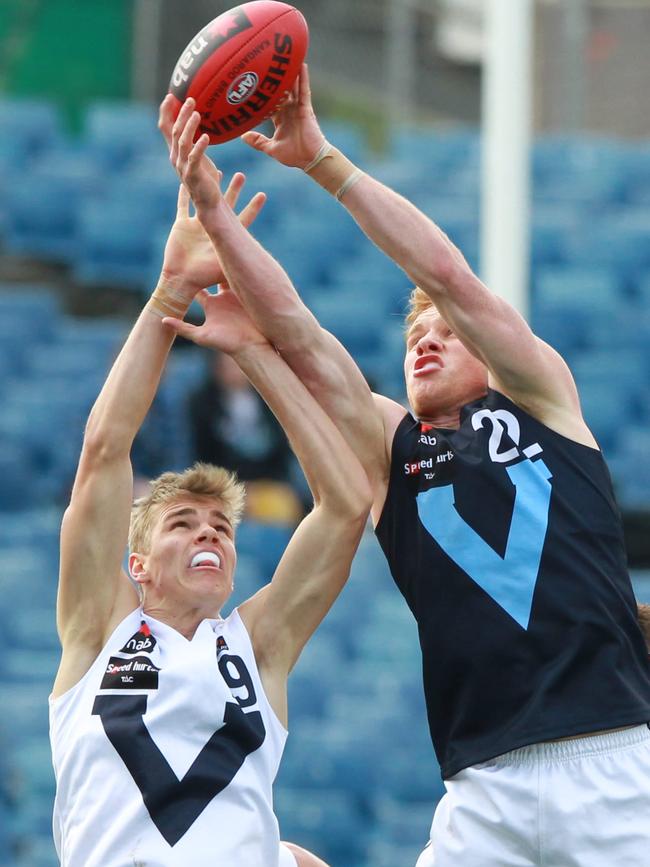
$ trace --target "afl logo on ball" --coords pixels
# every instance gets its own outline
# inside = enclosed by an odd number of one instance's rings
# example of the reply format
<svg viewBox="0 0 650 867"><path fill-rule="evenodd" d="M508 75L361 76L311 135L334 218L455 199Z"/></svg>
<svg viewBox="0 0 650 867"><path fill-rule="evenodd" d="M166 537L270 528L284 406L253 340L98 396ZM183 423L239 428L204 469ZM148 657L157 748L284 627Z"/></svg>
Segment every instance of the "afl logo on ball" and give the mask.
<svg viewBox="0 0 650 867"><path fill-rule="evenodd" d="M230 104L235 105L239 105L249 97L255 90L258 84L259 79L256 73L252 72L246 72L236 78L230 86L227 93L227 99Z"/></svg>

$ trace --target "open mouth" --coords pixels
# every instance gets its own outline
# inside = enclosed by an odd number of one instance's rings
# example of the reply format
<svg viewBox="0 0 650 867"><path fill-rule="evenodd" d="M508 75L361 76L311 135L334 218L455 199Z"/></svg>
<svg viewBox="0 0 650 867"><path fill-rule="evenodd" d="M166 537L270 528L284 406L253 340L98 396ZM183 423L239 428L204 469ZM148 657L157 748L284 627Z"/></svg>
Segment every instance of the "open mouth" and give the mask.
<svg viewBox="0 0 650 867"><path fill-rule="evenodd" d="M440 357L436 355L429 355L420 357L416 360L413 371L414 376L422 376L441 369L444 367L444 363Z"/></svg>
<svg viewBox="0 0 650 867"><path fill-rule="evenodd" d="M219 569L221 566L221 561L219 557L215 552L201 551L193 556L190 565L191 568L215 568Z"/></svg>

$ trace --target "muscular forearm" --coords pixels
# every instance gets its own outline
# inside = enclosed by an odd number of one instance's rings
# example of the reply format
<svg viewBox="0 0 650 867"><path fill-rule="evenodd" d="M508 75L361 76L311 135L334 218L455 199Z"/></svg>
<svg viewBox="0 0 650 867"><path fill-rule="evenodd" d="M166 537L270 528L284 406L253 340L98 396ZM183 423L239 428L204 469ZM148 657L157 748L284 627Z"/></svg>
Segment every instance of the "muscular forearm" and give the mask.
<svg viewBox="0 0 650 867"><path fill-rule="evenodd" d="M366 475L336 427L282 358L269 345L258 345L245 348L235 356L235 360L276 416L284 430L304 472L316 502L325 502L347 514L356 515L366 510L369 504L369 490Z"/></svg>
<svg viewBox="0 0 650 867"><path fill-rule="evenodd" d="M134 439L153 401L174 336L172 331L163 325L160 311L155 312L155 304L151 299L141 313L116 360L90 414L86 428L86 445L99 449L106 455L128 454Z"/></svg>
<svg viewBox="0 0 650 867"><path fill-rule="evenodd" d="M223 200L217 207L198 215L216 250L229 285L235 292L258 328L271 343L279 349L295 348L308 341L309 334L319 327L313 316L302 302L284 269L256 240L242 225L230 207Z"/></svg>

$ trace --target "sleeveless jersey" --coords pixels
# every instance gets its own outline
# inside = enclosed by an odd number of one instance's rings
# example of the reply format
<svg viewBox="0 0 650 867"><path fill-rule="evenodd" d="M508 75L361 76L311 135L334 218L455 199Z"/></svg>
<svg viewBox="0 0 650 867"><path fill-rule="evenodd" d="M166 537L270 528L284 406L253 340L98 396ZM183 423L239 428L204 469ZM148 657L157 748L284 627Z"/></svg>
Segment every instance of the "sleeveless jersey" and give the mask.
<svg viewBox="0 0 650 867"><path fill-rule="evenodd" d="M487 396L462 408L459 430L436 429L420 423L407 413L395 432L387 497L376 532L396 583L417 620L423 663L423 677L430 732L444 778L466 767L531 743L645 722L650 718L650 670L627 569L621 522L607 467L599 451L571 441L548 428L492 389Z"/></svg>
<svg viewBox="0 0 650 867"><path fill-rule="evenodd" d="M272 788L287 735L265 697L249 637L236 609L226 620L202 620L191 642L167 625L136 609L121 622L83 679L63 695L50 701L50 733L57 788L54 810L54 842L64 867L278 867L280 830L272 807Z"/></svg>

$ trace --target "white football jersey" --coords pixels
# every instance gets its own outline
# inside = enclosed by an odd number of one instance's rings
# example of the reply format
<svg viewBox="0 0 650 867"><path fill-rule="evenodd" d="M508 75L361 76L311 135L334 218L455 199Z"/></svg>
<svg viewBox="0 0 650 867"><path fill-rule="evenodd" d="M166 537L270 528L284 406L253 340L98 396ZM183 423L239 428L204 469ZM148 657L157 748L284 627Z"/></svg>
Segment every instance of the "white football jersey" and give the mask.
<svg viewBox="0 0 650 867"><path fill-rule="evenodd" d="M83 679L66 693L50 702L50 734L57 790L54 808L54 840L62 867L278 867L279 831L272 804L272 784L278 769L287 734L269 704L263 690L250 639L236 609L227 619L203 620L191 641L169 626L136 609L120 623Z"/></svg>

